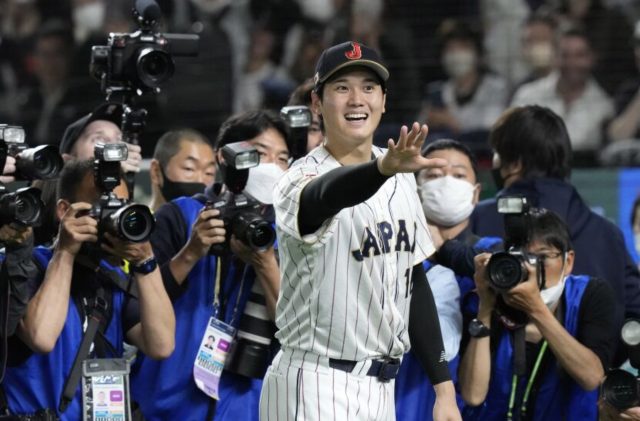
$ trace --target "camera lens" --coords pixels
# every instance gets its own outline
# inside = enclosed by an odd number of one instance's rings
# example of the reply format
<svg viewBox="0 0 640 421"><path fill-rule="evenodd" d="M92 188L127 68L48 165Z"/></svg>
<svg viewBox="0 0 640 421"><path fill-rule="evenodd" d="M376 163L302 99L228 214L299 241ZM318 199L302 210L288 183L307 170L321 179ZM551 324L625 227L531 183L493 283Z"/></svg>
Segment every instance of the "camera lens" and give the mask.
<svg viewBox="0 0 640 421"><path fill-rule="evenodd" d="M116 229L117 235L129 241L136 242L141 242L147 240L151 234L155 226L155 220L148 207L138 204L131 204L123 207L111 215L111 227Z"/></svg>
<svg viewBox="0 0 640 421"><path fill-rule="evenodd" d="M138 77L143 84L151 88L156 88L171 77L174 72L174 64L170 55L163 50L152 48L143 48L140 52L136 64L136 68Z"/></svg>
<svg viewBox="0 0 640 421"><path fill-rule="evenodd" d="M63 166L63 161L56 146L52 145L42 145L37 147L24 150L17 156L16 165L17 171L23 179L51 179L57 177Z"/></svg>
<svg viewBox="0 0 640 421"><path fill-rule="evenodd" d="M263 250L271 246L275 241L276 234L270 223L264 219L259 214L252 212L240 212L232 222L232 230L236 237L240 239L255 250Z"/></svg>
<svg viewBox="0 0 640 421"><path fill-rule="evenodd" d="M16 222L32 226L38 224L44 205L40 198L40 190L36 188L22 188L13 193L7 193L1 196L0 201L0 220L4 223Z"/></svg>
<svg viewBox="0 0 640 421"><path fill-rule="evenodd" d="M509 290L520 282L528 277L528 273L520 256L515 256L506 252L500 252L492 255L487 266L487 272L490 284L495 289L501 291Z"/></svg>
<svg viewBox="0 0 640 421"><path fill-rule="evenodd" d="M638 381L635 376L628 372L620 369L614 369L609 372L602 385L601 393L604 400L618 410L622 411L638 404Z"/></svg>

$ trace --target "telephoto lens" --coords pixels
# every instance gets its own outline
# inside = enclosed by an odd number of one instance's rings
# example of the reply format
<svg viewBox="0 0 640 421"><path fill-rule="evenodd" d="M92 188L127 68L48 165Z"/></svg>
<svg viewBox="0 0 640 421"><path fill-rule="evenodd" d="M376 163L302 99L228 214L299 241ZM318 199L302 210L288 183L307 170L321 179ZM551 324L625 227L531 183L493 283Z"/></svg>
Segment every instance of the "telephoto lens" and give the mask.
<svg viewBox="0 0 640 421"><path fill-rule="evenodd" d="M51 145L42 145L34 148L24 149L15 156L16 160L16 173L18 178L26 180L41 179L52 179L57 177L63 166L63 161L57 146Z"/></svg>
<svg viewBox="0 0 640 421"><path fill-rule="evenodd" d="M32 187L18 189L16 192L6 193L0 194L0 224L6 224L14 222L30 226L34 226L39 224L41 215L45 206L40 197L42 192L39 189Z"/></svg>
<svg viewBox="0 0 640 421"><path fill-rule="evenodd" d="M487 266L487 273L490 285L497 291L503 292L509 290L521 282L525 281L529 275L524 259L522 255L506 252L500 252L492 254Z"/></svg>

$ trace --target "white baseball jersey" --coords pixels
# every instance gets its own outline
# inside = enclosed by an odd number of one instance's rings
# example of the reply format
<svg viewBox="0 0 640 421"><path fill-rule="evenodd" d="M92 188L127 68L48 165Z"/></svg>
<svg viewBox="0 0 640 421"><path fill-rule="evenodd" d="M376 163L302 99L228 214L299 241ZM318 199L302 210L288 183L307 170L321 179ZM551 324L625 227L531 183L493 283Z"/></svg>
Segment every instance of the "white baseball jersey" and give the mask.
<svg viewBox="0 0 640 421"><path fill-rule="evenodd" d="M409 349L408 322L412 267L421 262L435 251L418 196L413 174L399 174L389 178L370 199L353 207L343 209L336 215L328 220L314 233L301 236L298 225L298 216L301 190L315 177L341 166L324 147L318 147L298 162L281 178L274 191L274 202L280 254L281 284L276 313L277 337L284 348L311 352L324 357L357 361L388 356L399 358ZM385 151L374 146L373 151L376 157Z"/></svg>

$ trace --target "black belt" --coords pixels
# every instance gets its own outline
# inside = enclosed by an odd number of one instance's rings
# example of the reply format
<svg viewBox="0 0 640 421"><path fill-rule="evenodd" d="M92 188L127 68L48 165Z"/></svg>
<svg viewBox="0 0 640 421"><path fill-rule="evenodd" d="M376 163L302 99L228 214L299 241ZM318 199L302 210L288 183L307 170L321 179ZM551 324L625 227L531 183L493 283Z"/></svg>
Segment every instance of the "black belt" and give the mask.
<svg viewBox="0 0 640 421"><path fill-rule="evenodd" d="M377 377L380 381L385 382L395 378L399 372L400 364L400 360L393 358L386 358L382 360L372 360L371 365L366 375L368 376ZM329 367L350 373L351 373L358 362L349 360L329 359Z"/></svg>

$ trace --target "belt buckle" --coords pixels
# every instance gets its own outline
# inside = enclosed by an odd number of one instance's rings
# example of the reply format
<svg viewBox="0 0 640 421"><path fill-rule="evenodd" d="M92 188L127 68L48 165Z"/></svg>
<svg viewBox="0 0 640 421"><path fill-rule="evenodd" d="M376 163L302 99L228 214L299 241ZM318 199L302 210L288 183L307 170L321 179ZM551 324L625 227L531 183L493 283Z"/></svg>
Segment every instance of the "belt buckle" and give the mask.
<svg viewBox="0 0 640 421"><path fill-rule="evenodd" d="M396 377L400 367L400 361L397 359L386 357L381 361L381 365L378 374L377 378L382 382L387 382Z"/></svg>

